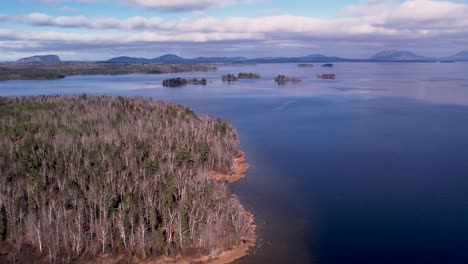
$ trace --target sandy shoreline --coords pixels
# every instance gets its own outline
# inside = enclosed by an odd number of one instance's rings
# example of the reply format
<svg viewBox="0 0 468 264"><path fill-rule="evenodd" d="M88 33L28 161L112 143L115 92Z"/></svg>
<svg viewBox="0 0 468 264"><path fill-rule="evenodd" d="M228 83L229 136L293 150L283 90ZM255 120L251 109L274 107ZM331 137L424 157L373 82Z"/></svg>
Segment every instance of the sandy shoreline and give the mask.
<svg viewBox="0 0 468 264"><path fill-rule="evenodd" d="M246 173L250 166L249 164L245 163L246 157L244 152L240 152L234 160L233 165L232 172L228 174L217 172L212 172L214 178L219 181L226 181L230 183L233 183L238 181L246 177Z"/></svg>

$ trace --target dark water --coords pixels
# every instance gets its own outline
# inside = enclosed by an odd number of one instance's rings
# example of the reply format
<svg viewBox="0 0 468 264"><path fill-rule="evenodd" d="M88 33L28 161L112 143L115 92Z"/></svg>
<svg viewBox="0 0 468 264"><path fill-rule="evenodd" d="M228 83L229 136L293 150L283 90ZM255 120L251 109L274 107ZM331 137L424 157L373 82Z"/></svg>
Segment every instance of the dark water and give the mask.
<svg viewBox="0 0 468 264"><path fill-rule="evenodd" d="M218 72L181 74L184 78L208 76L211 83L206 87L191 86L173 89L161 88L160 83L163 78L176 75L80 76L54 81L17 81L0 83L0 96L43 94L78 94L82 93L148 96L184 104L199 112L230 119L239 131L241 147L245 151L252 166L246 179L232 186L248 209L255 214L258 226L259 243L249 256L237 263L427 263L468 263L468 75L468 64L401 63L340 63L333 69L301 69L292 64L233 66L220 68ZM224 73L237 73L241 71L261 72L265 78L255 81L241 81L233 84L221 83L219 76ZM302 83L279 86L270 81L273 76L280 73L305 79ZM338 81L323 81L315 79L316 73L337 72Z"/></svg>

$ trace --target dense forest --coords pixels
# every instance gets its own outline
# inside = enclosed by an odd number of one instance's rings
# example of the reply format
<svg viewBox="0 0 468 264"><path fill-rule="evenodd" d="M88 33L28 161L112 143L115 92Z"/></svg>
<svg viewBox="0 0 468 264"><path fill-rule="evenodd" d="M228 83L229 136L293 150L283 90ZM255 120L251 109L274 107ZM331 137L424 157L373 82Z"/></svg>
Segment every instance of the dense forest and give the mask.
<svg viewBox="0 0 468 264"><path fill-rule="evenodd" d="M99 97L82 95L73 97L45 96L18 98L0 98L0 254L0 263L14 263L28 252L39 262L66 263L97 259L104 254L131 256L139 259L181 255L214 255L252 238L252 228L238 200L230 194L226 184L212 180L212 171L230 173L235 158L239 153L235 130L228 122L206 116L199 116L185 107L145 98Z"/></svg>

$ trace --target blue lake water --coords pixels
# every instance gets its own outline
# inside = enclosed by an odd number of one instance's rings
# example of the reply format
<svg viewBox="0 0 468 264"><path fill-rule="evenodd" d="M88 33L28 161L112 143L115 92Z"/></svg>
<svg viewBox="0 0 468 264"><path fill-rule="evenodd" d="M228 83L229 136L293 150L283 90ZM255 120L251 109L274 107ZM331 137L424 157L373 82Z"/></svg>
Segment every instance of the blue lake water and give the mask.
<svg viewBox="0 0 468 264"><path fill-rule="evenodd" d="M348 263L352 264L373 263L468 263L468 63L337 63L333 69L317 68L299 68L294 64L264 64L220 67L216 72L154 75L93 76L78 76L52 81L20 81L0 82L0 96L16 96L46 94L79 94L84 93L152 97L186 105L198 112L228 119L237 127L242 147L252 165L247 178L231 187L248 209L256 215L259 239L258 244L249 255L237 263ZM209 84L205 87L163 88L160 81L172 76L191 77L207 77ZM259 80L244 80L230 84L220 81L222 73L257 72L264 76ZM271 81L276 74L283 74L304 79L302 83L278 85ZM337 81L317 80L316 73L337 73Z"/></svg>

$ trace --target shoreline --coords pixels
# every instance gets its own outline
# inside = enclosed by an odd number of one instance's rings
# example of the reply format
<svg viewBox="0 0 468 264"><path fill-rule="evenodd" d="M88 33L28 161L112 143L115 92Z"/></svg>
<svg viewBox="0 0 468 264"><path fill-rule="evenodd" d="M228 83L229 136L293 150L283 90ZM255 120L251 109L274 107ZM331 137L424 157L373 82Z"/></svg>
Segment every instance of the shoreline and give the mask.
<svg viewBox="0 0 468 264"><path fill-rule="evenodd" d="M236 196L232 194L232 199L235 199L241 208L241 214L247 219L249 228L248 237L242 238L239 245L229 250L222 252L215 257L206 259L206 257L200 259L203 263L212 264L228 264L240 259L248 255L248 251L256 245L256 230L255 219L253 215L245 209ZM247 157L244 152L240 151L235 158L233 164L231 173L212 172L212 177L217 181L222 181L230 183L230 184L241 180L246 177L246 174L251 165L245 162Z"/></svg>
<svg viewBox="0 0 468 264"><path fill-rule="evenodd" d="M212 175L216 181L225 181L229 183L233 183L238 181L246 177L246 173L249 168L250 168L250 164L246 163L246 156L244 152L240 151L239 152L239 153L235 159L232 168L232 172L230 173L222 173L214 171L213 170Z"/></svg>
<svg viewBox="0 0 468 264"><path fill-rule="evenodd" d="M113 63L91 62L62 62L58 63L30 64L8 63L0 63L2 70L0 73L0 82L18 80L56 80L65 78L69 76L85 76L108 75L150 74L180 73L199 72L204 72L216 70L216 66L206 63L181 64L169 63L162 64L156 63Z"/></svg>
<svg viewBox="0 0 468 264"><path fill-rule="evenodd" d="M213 264L230 264L237 260L241 259L249 254L249 250L255 246L257 238L256 233L256 228L254 215L247 211L241 203L236 195L232 194L230 199L234 199L240 208L240 211L247 221L248 230L246 236L241 238L241 240L239 244L228 250L224 250L213 256L207 255L201 255L189 257L187 256L179 256L169 257L165 256L154 259L150 259L146 260L142 259L133 259L128 263L149 264L190 264L194 263ZM245 153L240 151L234 161L232 168L232 172L227 174L213 171L209 173L211 179L222 182L234 183L246 177L246 173L250 165L245 162L246 158ZM110 255L106 255L97 259L97 262L93 261L84 263L98 263L109 264L120 263L121 260L128 261L128 259L123 259Z"/></svg>
<svg viewBox="0 0 468 264"><path fill-rule="evenodd" d="M248 220L248 224L250 228L249 233L249 238L242 238L240 244L229 250L222 252L215 257L204 260L205 259L201 259L202 262L209 264L227 264L232 263L237 260L241 259L249 254L249 250L256 245L256 226L254 223L254 216L250 212L246 211L242 204L238 201L241 208L242 208L241 212Z"/></svg>

